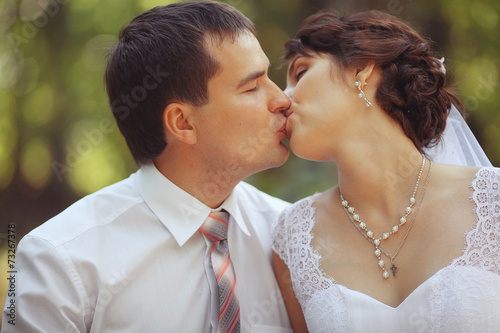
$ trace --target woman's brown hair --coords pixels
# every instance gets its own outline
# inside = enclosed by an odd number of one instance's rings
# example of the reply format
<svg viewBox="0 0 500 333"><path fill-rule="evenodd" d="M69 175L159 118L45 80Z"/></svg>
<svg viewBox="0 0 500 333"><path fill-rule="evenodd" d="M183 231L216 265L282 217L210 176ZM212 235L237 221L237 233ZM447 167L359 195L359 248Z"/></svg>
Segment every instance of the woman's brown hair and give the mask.
<svg viewBox="0 0 500 333"><path fill-rule="evenodd" d="M328 55L343 68L363 67L371 63L382 69L382 77L376 93L376 101L391 117L400 123L406 134L420 151L437 143L445 127L448 114L452 102L462 106L457 97L445 86L446 76L442 68L443 64L433 54L428 41L408 25L395 17L379 11L367 11L344 16L329 12L320 12L309 17L304 21L295 39L288 41L285 45L286 50L285 59L289 60L298 54L308 56L311 51Z"/></svg>

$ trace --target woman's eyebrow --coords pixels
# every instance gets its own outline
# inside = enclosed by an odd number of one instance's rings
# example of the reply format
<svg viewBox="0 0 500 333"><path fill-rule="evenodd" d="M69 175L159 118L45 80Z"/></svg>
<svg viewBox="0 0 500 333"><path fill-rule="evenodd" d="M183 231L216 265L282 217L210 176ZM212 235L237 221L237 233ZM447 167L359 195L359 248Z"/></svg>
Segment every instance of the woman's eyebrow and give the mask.
<svg viewBox="0 0 500 333"><path fill-rule="evenodd" d="M298 59L303 57L302 55L298 55L295 59L294 58L290 64L288 71L288 76L290 76L293 71L295 64L295 63Z"/></svg>

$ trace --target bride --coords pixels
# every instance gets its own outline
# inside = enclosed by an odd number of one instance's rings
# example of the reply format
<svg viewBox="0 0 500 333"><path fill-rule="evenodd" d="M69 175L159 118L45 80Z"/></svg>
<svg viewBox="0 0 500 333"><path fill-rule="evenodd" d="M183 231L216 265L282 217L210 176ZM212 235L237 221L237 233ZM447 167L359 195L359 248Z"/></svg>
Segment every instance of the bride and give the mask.
<svg viewBox="0 0 500 333"><path fill-rule="evenodd" d="M286 58L290 61L286 89L293 102L288 112L287 130L292 151L302 158L320 161L335 161L338 167L339 186L301 200L284 211L272 230L275 270L295 332L500 332L500 170L492 167L452 103L461 103L445 86L444 66L432 53L428 42L406 24L387 14L370 11L343 17L324 12L313 15L305 21L296 38L286 44Z"/></svg>

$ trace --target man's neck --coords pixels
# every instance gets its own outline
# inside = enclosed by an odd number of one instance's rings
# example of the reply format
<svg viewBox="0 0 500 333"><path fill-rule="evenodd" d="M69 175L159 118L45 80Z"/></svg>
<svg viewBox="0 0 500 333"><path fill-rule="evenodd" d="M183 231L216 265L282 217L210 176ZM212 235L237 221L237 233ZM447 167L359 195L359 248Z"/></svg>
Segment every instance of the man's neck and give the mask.
<svg viewBox="0 0 500 333"><path fill-rule="evenodd" d="M168 162L161 158L157 158L154 162L157 169L174 184L200 201L209 207L216 208L220 206L227 198L231 193L235 186L239 183L240 179L234 179L235 177L225 170L217 171L211 171L204 168L200 168L198 163L179 163L179 159L168 159Z"/></svg>

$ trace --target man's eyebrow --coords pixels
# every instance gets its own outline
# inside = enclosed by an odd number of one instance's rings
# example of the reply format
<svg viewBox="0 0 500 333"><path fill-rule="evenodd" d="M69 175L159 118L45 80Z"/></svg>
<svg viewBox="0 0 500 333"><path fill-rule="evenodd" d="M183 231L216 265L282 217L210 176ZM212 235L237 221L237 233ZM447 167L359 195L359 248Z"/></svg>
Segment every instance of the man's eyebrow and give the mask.
<svg viewBox="0 0 500 333"><path fill-rule="evenodd" d="M239 81L238 85L237 86L237 90L241 88L247 84L248 83L261 77L266 74L270 67L270 65L269 63L268 70L256 71L249 74L246 77Z"/></svg>

